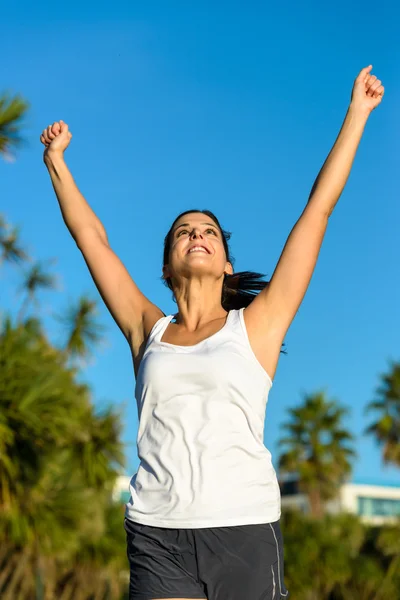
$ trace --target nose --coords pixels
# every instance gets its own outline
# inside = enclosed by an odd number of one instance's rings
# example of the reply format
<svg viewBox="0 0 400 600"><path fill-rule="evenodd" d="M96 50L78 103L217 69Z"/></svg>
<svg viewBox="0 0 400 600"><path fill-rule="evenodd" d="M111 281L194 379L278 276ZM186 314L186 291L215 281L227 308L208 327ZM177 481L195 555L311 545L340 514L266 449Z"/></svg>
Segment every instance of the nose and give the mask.
<svg viewBox="0 0 400 600"><path fill-rule="evenodd" d="M193 239L202 238L203 237L200 230L196 228L195 227L192 231L191 236L190 235L191 239Z"/></svg>

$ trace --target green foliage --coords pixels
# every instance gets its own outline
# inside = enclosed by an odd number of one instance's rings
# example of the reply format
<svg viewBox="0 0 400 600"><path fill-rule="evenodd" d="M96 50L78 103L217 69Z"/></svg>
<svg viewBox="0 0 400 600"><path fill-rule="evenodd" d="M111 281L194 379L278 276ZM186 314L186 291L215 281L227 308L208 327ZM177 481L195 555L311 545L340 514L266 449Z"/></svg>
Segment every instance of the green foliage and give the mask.
<svg viewBox="0 0 400 600"><path fill-rule="evenodd" d="M30 105L19 95L12 97L9 94L5 93L0 96L0 156L6 158L11 156L13 150L19 146L23 140L19 133L21 127L21 123Z"/></svg>
<svg viewBox="0 0 400 600"><path fill-rule="evenodd" d="M383 449L383 458L385 463L400 466L400 363L392 362L390 372L382 375L380 384L376 392L377 397L366 408L366 413L375 412L377 415L377 420L366 429L366 433L373 434L378 443Z"/></svg>
<svg viewBox="0 0 400 600"><path fill-rule="evenodd" d="M97 307L95 302L85 297L81 297L76 305L69 306L63 315L58 315L57 319L64 327L68 333L68 340L66 344L66 351L72 357L82 359L90 355L92 349L102 341L103 337L104 327L96 321Z"/></svg>
<svg viewBox="0 0 400 600"><path fill-rule="evenodd" d="M123 546L116 546L107 537L107 530L112 529L113 540L116 533L116 510L119 514L121 535L123 531L121 507L110 507L111 495L115 480L123 464L123 449L120 441L121 423L120 416L110 409L99 414L95 412L88 387L76 381L76 369L68 366L66 353L50 345L38 322L14 325L6 318L0 333L0 403L1 425L0 465L0 544L9 549L7 562L23 557L25 566L18 582L15 569L6 577L1 592L19 594L22 585L27 586L26 571L30 572L31 585L26 593L33 594L38 556L50 565L47 569L72 581L77 577L70 567L71 561L78 563L89 549L91 553L90 563L92 571L102 570L102 560L92 558L98 556L111 565L108 575L102 575L102 585L112 585L116 588L125 555ZM45 589L50 585L56 588L59 583L46 575ZM100 580L93 576L91 587ZM86 558L81 564L87 568ZM115 563L117 571L111 568Z"/></svg>
<svg viewBox="0 0 400 600"><path fill-rule="evenodd" d="M298 600L383 600L388 598L400 600L400 579L399 556L400 523L376 529L362 524L357 516L345 514L327 515L317 520L294 511L287 511L282 515L282 528L285 546L285 583L292 597Z"/></svg>
<svg viewBox="0 0 400 600"><path fill-rule="evenodd" d="M55 277L45 271L44 263L36 263L24 275L23 289L28 293L15 322L11 316L5 316L0 324L0 597L4 600L117 600L126 591L128 572L123 524L123 507L112 502L112 493L116 478L125 463L121 437L121 415L112 407L96 412L88 386L78 381L79 369L72 359L77 356L83 360L92 347L100 341L103 328L96 321L96 303L83 296L66 313L64 322L68 324L68 336L62 348L51 344L39 318L23 318L28 302L34 301L39 289L55 290ZM18 265L31 260L19 242L18 230L9 226L3 217L0 221L0 245L2 262Z"/></svg>
<svg viewBox="0 0 400 600"><path fill-rule="evenodd" d="M0 267L3 262L20 264L28 259L28 255L19 242L19 231L17 227L12 228L7 222L4 217L0 213Z"/></svg>
<svg viewBox="0 0 400 600"><path fill-rule="evenodd" d="M33 264L25 271L23 283L21 289L26 295L25 300L22 305L18 314L18 321L22 320L30 303L34 303L38 307L38 302L36 297L38 290L53 290L57 288L57 280L56 276L48 272L45 267L45 265L38 261Z"/></svg>
<svg viewBox="0 0 400 600"><path fill-rule="evenodd" d="M336 585L345 583L352 575L348 558L357 554L363 538L362 527L356 518L345 516L334 517L326 514L321 521L300 514L296 512L290 512L284 515L282 528L284 529L287 586L294 598L314 600L328 598Z"/></svg>

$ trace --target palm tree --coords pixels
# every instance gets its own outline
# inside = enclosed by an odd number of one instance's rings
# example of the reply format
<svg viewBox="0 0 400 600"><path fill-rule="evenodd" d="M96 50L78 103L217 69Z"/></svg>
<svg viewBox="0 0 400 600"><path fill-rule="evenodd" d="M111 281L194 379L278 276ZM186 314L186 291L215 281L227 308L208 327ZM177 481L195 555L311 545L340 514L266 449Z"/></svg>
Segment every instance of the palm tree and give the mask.
<svg viewBox="0 0 400 600"><path fill-rule="evenodd" d="M97 302L83 295L75 305L69 307L64 315L60 315L56 317L67 328L67 340L65 346L65 352L68 357L80 359L84 359L91 355L93 346L99 344L103 339L104 326L97 322Z"/></svg>
<svg viewBox="0 0 400 600"><path fill-rule="evenodd" d="M377 397L367 405L366 410L367 414L374 410L377 414L377 420L371 424L366 428L365 433L373 434L379 444L383 449L383 460L385 464L390 464L400 467L400 362L396 363L392 362L390 372L382 375L380 384L376 391Z"/></svg>
<svg viewBox="0 0 400 600"><path fill-rule="evenodd" d="M21 322L30 303L34 303L37 305L36 295L39 290L44 289L52 290L57 288L57 277L47 272L42 262L36 262L26 273L22 287L22 291L26 291L26 297L20 309L18 316L18 321Z"/></svg>
<svg viewBox="0 0 400 600"><path fill-rule="evenodd" d="M9 319L5 319L0 332L0 421L3 429L2 442L0 446L0 513L9 511L14 504L13 499L19 492L37 480L37 470L40 466L44 452L42 448L47 447L52 451L68 443L76 429L76 422L82 411L82 406L89 405L88 389L73 382L74 372L63 367L60 352L52 348L40 328L31 320L28 326L19 323L15 328Z"/></svg>
<svg viewBox="0 0 400 600"><path fill-rule="evenodd" d="M19 134L22 119L25 115L29 107L29 105L21 96L17 95L11 98L8 94L4 93L0 98L0 156L9 160L13 156L12 151L22 143L22 139Z"/></svg>
<svg viewBox="0 0 400 600"><path fill-rule="evenodd" d="M110 408L100 413L94 410L89 388L75 380L79 369L67 364L66 356L85 356L92 345L102 339L102 327L95 321L96 303L83 297L64 319L69 325L69 336L66 350L51 345L37 317L14 323L8 316L0 325L0 596L4 600L56 599L87 600L111 598L117 600L126 587L127 569L121 506L111 504L112 489L123 462L123 447L120 440L121 420L119 413ZM23 288L28 293L19 314L21 318L29 302L35 302L37 290L55 288L55 277L47 273L42 263L36 263L27 273ZM16 228L11 232L5 220L0 220L0 259L19 263L28 258L19 246Z"/></svg>
<svg viewBox="0 0 400 600"><path fill-rule="evenodd" d="M345 408L340 406L334 401L329 401L323 392L305 395L303 404L298 407L289 409L290 420L280 426L285 430L287 435L278 441L285 448L279 459L279 468L285 472L297 472L299 479L299 488L308 496L311 513L314 517L322 517L324 509L324 503L337 497L338 487L351 474L351 465L350 461L356 454L347 444L354 439L351 433L343 428L341 420L349 411Z"/></svg>
<svg viewBox="0 0 400 600"><path fill-rule="evenodd" d="M0 263L13 263L18 264L29 260L29 256L20 244L19 241L19 231L17 227L11 228L2 215L0 215Z"/></svg>
<svg viewBox="0 0 400 600"><path fill-rule="evenodd" d="M68 565L63 576L62 584L59 588L61 592L57 597L58 600L87 599L120 599L123 591L127 591L129 575L127 568L125 545L125 533L121 523L121 507L113 503L108 503L104 511L103 528L101 532L93 532L93 527L90 523L87 530L82 536L82 541L76 554L68 561Z"/></svg>
<svg viewBox="0 0 400 600"><path fill-rule="evenodd" d="M93 407L89 406L83 408L80 418L81 427L77 427L73 435L73 443L71 449L71 463L81 470L86 485L92 488L112 493L115 481L124 464L124 456L120 441L122 426L120 416L114 408L108 408L100 412L94 412Z"/></svg>
<svg viewBox="0 0 400 600"><path fill-rule="evenodd" d="M80 597L85 600L104 597L104 588L116 590L111 597L118 598L117 592L123 587L121 572L126 565L121 507L110 508L111 491L123 457L122 444L118 437L121 429L120 417L110 409L98 415L93 409L89 388L75 380L77 369L66 366L64 352L51 345L35 319L14 326L8 318L0 329L0 594L4 600L26 600L36 597L36 592L41 588L46 599ZM117 513L120 519L120 532L115 538L116 529ZM83 594L84 575L91 575ZM72 585L73 596L66 593Z"/></svg>

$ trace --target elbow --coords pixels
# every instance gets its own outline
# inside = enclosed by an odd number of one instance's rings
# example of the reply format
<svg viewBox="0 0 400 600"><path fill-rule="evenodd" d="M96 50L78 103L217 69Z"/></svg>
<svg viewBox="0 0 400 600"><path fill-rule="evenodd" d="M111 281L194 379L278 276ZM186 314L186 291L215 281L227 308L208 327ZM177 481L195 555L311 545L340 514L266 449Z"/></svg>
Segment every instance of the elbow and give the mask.
<svg viewBox="0 0 400 600"><path fill-rule="evenodd" d="M332 213L334 209L335 205L325 203L325 202L318 201L318 198L314 196L315 197L310 197L304 212L308 213L308 214L312 215L319 220L325 221L327 222Z"/></svg>
<svg viewBox="0 0 400 600"><path fill-rule="evenodd" d="M101 226L87 226L80 228L76 232L70 232L80 250L88 244L94 240L98 241L99 240L106 245L109 246L107 235L105 229Z"/></svg>

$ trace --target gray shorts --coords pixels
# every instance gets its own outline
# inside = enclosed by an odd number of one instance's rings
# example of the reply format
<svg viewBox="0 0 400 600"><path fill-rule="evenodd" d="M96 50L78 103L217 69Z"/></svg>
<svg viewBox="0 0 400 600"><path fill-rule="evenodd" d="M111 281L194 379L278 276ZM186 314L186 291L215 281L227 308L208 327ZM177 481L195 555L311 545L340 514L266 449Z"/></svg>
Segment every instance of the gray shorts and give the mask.
<svg viewBox="0 0 400 600"><path fill-rule="evenodd" d="M125 519L125 529L127 533L127 552L130 565L130 587L129 600L143 600L177 598L220 600L286 600L289 594L284 584L283 541L279 521L273 523L192 529L171 529L144 525Z"/></svg>

